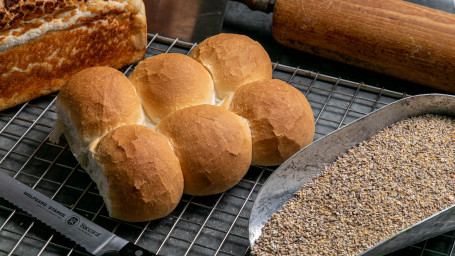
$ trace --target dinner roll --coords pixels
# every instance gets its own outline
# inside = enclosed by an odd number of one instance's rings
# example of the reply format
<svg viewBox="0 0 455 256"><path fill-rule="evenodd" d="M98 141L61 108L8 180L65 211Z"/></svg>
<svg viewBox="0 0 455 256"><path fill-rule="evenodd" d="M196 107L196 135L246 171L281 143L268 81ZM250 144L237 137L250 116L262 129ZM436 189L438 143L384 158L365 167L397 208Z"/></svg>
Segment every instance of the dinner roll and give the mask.
<svg viewBox="0 0 455 256"><path fill-rule="evenodd" d="M72 76L62 89L58 95L56 103L56 110L58 118L52 139L55 142L60 136L64 132L72 151L83 167L85 167L87 162L86 155L86 148L89 143L100 136L117 127L122 125L142 122L143 118L141 103L131 83L125 75L116 69L108 67L92 67L81 71Z"/></svg>
<svg viewBox="0 0 455 256"><path fill-rule="evenodd" d="M164 53L145 59L139 63L129 77L131 81L136 88L143 104L146 113L152 122L156 124L166 115L184 107L201 104L210 104L214 99L214 89L213 82L208 72L202 65L186 55L175 53Z"/></svg>
<svg viewBox="0 0 455 256"><path fill-rule="evenodd" d="M102 137L94 148L94 154L87 169L91 177L95 181L104 200L111 217L132 222L148 221L166 216L174 210L180 200L183 193L183 178L179 162L171 147L167 138L154 132L151 128L140 125L125 125L114 130Z"/></svg>
<svg viewBox="0 0 455 256"><path fill-rule="evenodd" d="M230 110L248 120L252 133L252 164L267 166L278 165L302 148L312 142L315 130L315 126L313 114L310 106L306 98L299 90L280 80L276 79L270 79L249 83L239 88L235 93L230 106Z"/></svg>
<svg viewBox="0 0 455 256"><path fill-rule="evenodd" d="M267 53L261 44L244 35L232 34L218 34L205 40L195 47L189 56L192 57L202 64L211 73L218 99L223 99L234 92L241 85L258 80L268 79L272 79L272 68L271 61Z"/></svg>
<svg viewBox="0 0 455 256"><path fill-rule="evenodd" d="M158 133L165 135L169 139L180 162L184 178L184 193L192 195L203 196L223 192L237 184L246 173L251 163L251 134L246 120L239 116L221 107L210 105L198 105L179 110L163 118L156 128Z"/></svg>

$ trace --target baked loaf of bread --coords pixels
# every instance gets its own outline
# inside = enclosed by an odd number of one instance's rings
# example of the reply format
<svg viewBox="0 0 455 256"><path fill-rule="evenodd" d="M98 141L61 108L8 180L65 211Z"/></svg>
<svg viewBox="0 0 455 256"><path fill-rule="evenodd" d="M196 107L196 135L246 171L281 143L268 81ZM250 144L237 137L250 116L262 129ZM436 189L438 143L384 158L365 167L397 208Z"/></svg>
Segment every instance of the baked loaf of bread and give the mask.
<svg viewBox="0 0 455 256"><path fill-rule="evenodd" d="M224 64L218 67L250 66L263 67L257 69L258 77L250 74L254 69L246 73L244 79L232 68L232 73L225 70L206 70L202 64L188 56L174 53L165 53L145 59L138 64L128 79L120 72L110 67L94 67L86 69L74 75L62 89L56 102L57 122L51 139L56 141L63 132L75 156L96 183L111 216L128 221L143 221L161 217L171 212L177 205L182 194L204 196L223 192L234 186L243 178L252 162L259 165L277 165L312 141L314 133L314 122L310 105L302 93L287 83L271 78L271 62L258 50L249 60L223 57L221 52L217 58ZM224 85L224 94L218 92L213 74L236 74L235 86ZM220 45L232 45L238 43L239 35L222 34L207 40L220 41ZM258 43L242 35L243 48L258 47Z"/></svg>
<svg viewBox="0 0 455 256"><path fill-rule="evenodd" d="M54 0L0 0L0 110L5 109L37 97L59 90L64 83L74 74L83 69L93 66L102 66L107 65L115 68L119 68L138 61L142 59L145 53L146 45L146 24L145 11L142 0L70 0L66 1Z"/></svg>

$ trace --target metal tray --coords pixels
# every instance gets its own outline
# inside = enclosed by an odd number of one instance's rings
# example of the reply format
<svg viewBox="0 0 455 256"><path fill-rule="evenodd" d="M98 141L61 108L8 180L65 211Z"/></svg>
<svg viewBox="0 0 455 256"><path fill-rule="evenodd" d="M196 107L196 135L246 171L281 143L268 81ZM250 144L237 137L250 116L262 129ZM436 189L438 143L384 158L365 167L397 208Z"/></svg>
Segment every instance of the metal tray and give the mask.
<svg viewBox="0 0 455 256"><path fill-rule="evenodd" d="M250 244L253 246L265 224L275 212L279 210L302 186L321 174L325 166L333 162L349 149L368 139L381 130L397 122L410 117L428 114L436 114L450 116L455 116L455 96L440 94L427 94L402 99L380 109L336 131L331 133L298 152L279 167L268 179L260 191L251 211L249 230ZM455 205L408 228L370 248L360 255L367 256L374 256L386 254L455 229Z"/></svg>

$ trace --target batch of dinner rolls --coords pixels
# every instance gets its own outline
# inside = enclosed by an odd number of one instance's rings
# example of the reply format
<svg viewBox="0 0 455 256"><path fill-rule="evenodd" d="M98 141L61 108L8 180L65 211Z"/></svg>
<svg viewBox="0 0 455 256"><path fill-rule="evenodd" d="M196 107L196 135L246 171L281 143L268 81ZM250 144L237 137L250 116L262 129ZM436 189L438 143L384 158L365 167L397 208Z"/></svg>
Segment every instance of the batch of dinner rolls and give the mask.
<svg viewBox="0 0 455 256"><path fill-rule="evenodd" d="M305 96L294 87L278 79L272 79L272 66L269 56L260 44L246 36L233 34L220 34L207 39L195 47L189 56L176 53L163 53L140 61L129 77L115 69L107 67L94 67L83 70L73 76L61 90L56 101L57 122L51 139L55 141L64 133L74 155L97 185L111 217L132 222L146 221L164 217L173 211L179 202L183 193L199 196L221 193L236 185L247 172L251 164L267 166L278 165L302 148L312 142L315 128L312 110Z"/></svg>

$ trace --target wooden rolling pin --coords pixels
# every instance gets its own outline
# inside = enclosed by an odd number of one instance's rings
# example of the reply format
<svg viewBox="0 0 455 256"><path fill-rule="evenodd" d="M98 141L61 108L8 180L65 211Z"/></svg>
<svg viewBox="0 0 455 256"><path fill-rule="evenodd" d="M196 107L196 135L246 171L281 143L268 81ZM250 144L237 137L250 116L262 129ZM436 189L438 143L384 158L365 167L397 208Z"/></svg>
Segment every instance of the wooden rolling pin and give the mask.
<svg viewBox="0 0 455 256"><path fill-rule="evenodd" d="M252 9L259 9L265 11L271 11L273 4L272 33L276 41L286 46L334 60L438 89L450 93L455 93L455 15L446 12L399 0L275 0L237 0L246 4Z"/></svg>

